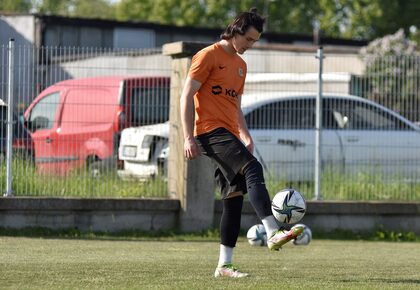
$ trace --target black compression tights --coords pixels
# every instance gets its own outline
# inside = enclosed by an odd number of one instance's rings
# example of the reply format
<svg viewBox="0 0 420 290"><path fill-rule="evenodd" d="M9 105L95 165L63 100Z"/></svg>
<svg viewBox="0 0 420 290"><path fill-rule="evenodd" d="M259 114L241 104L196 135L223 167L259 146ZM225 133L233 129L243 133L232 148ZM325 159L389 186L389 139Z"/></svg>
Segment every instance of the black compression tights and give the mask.
<svg viewBox="0 0 420 290"><path fill-rule="evenodd" d="M257 160L253 160L246 165L243 169L250 201L256 212L259 218L262 219L272 214L271 209L271 203L269 195L264 180L263 169L261 165Z"/></svg>
<svg viewBox="0 0 420 290"><path fill-rule="evenodd" d="M220 223L221 244L230 247L235 247L239 233L240 229L241 220L241 216L243 201L243 197L244 196L240 195L235 197L224 199L222 201L223 206L223 210Z"/></svg>

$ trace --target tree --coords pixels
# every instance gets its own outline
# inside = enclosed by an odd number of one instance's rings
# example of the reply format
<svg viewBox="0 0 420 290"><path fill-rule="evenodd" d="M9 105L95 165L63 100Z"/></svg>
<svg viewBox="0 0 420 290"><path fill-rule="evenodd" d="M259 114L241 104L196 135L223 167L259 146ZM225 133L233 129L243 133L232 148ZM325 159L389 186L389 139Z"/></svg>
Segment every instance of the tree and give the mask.
<svg viewBox="0 0 420 290"><path fill-rule="evenodd" d="M416 0L320 0L322 13L321 21L321 28L329 35L342 37L355 38L372 39L393 33L402 27L407 35L411 26L414 25L420 28L420 2Z"/></svg>
<svg viewBox="0 0 420 290"><path fill-rule="evenodd" d="M53 15L57 15L77 17L91 18L95 18L114 19L115 15L113 5L109 4L106 0L41 0L34 3L34 9L39 13Z"/></svg>
<svg viewBox="0 0 420 290"><path fill-rule="evenodd" d="M420 55L416 49L417 44L406 37L403 29L399 29L396 33L380 38L374 40L365 47L361 49L360 54L365 64L365 77L369 85L368 89L365 93L367 97L383 104L399 112L411 120L417 120L420 109Z"/></svg>
<svg viewBox="0 0 420 290"><path fill-rule="evenodd" d="M5 12L22 12L27 13L31 11L32 5L31 0L0 0L0 11Z"/></svg>
<svg viewBox="0 0 420 290"><path fill-rule="evenodd" d="M251 7L255 1L249 0L237 1L239 0L148 0L121 0L117 5L117 19L122 20L131 20L150 21L165 24L185 25L201 27L223 28L239 11L247 10Z"/></svg>
<svg viewBox="0 0 420 290"><path fill-rule="evenodd" d="M44 14L96 18L115 19L123 21L141 21L183 26L187 25L200 27L223 28L241 11L247 11L252 7L257 7L260 13L267 17L266 32L299 33L312 34L314 27L314 23L319 23L324 34L329 36L362 39L372 39L393 33L402 27L408 36L411 27L420 28L420 0L306 0L165 0L120 0L114 3L107 0L0 0L0 10L11 12L28 12L32 11Z"/></svg>
<svg viewBox="0 0 420 290"><path fill-rule="evenodd" d="M73 5L74 9L71 13L72 16L90 18L115 19L115 13L113 5L111 5L105 0L73 0Z"/></svg>
<svg viewBox="0 0 420 290"><path fill-rule="evenodd" d="M193 25L200 22L200 20L204 15L204 8L200 1L192 0L144 0L140 1L134 0L121 0L116 7L116 16L118 20L133 20L157 22L163 24L186 25Z"/></svg>
<svg viewBox="0 0 420 290"><path fill-rule="evenodd" d="M73 0L37 0L33 5L34 10L39 13L43 14L52 15L56 15L69 16L70 14L71 9Z"/></svg>

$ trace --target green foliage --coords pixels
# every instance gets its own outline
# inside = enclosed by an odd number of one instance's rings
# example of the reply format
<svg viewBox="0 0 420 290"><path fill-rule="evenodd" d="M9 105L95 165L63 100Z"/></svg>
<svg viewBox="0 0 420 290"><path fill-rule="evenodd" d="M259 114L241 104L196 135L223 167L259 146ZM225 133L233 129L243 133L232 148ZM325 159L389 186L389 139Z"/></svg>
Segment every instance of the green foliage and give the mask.
<svg viewBox="0 0 420 290"><path fill-rule="evenodd" d="M34 1L33 8L37 13L56 15L77 17L94 18L115 19L114 5L105 0L40 0L38 1Z"/></svg>
<svg viewBox="0 0 420 290"><path fill-rule="evenodd" d="M127 230L115 232L83 231L75 228L71 228L55 230L47 228L37 227L28 227L20 229L4 228L0 226L0 236L21 237L34 237L72 239L90 239L101 240L105 239L126 240L137 240L182 241L218 241L220 237L219 229L212 228L199 232L185 233L174 230L147 231L141 230ZM400 242L413 242L420 241L420 237L411 231L408 232L384 230L381 226L377 229L370 232L355 232L348 230L336 230L328 232L317 230L313 232L313 239L317 240L321 239L336 240L354 240L377 241ZM239 234L243 237L246 237L246 231L243 231Z"/></svg>
<svg viewBox="0 0 420 290"><path fill-rule="evenodd" d="M418 120L415 109L409 106L412 113L408 112L402 112L402 108L407 107L405 103L414 101L419 103L420 93L420 55L417 49L417 44L406 37L403 29L399 29L396 33L376 39L361 49L360 55L365 64L365 70L364 75L369 85L364 93L367 98L372 99L387 106L413 120Z"/></svg>
<svg viewBox="0 0 420 290"><path fill-rule="evenodd" d="M5 12L29 12L32 6L31 1L32 0L0 0L0 11Z"/></svg>
<svg viewBox="0 0 420 290"><path fill-rule="evenodd" d="M35 237L73 239L113 239L120 240L124 239L141 240L156 240L179 241L191 241L195 240L200 241L218 241L220 236L218 229L212 229L204 230L200 232L186 233L174 230L159 230L155 231L135 230L126 230L115 232L87 231L82 231L76 228L69 228L56 230L40 227L28 227L20 229L4 228L0 226L0 236L29 237Z"/></svg>
<svg viewBox="0 0 420 290"><path fill-rule="evenodd" d="M321 27L327 35L354 38L371 39L392 33L401 28L407 33L411 25L419 27L420 21L418 16L420 12L420 2L413 0L406 1L402 0L323 0L319 2L321 9L319 19L321 23Z"/></svg>
<svg viewBox="0 0 420 290"><path fill-rule="evenodd" d="M43 0L39 1L35 1L34 8L36 12L43 14L58 15L69 16L72 5L71 1L65 0Z"/></svg>
<svg viewBox="0 0 420 290"><path fill-rule="evenodd" d="M74 9L70 15L79 17L88 18L92 18L111 19L115 18L115 12L113 6L109 4L106 0L74 0Z"/></svg>
<svg viewBox="0 0 420 290"><path fill-rule="evenodd" d="M15 158L13 164L13 194L17 196L42 196L65 197L80 197L84 198L107 197L115 197L119 198L132 197L167 197L167 183L161 176L147 182L129 181L120 180L115 170L105 171L99 178L94 178L87 172L85 168L71 172L68 176L47 176L38 173L34 165L23 159ZM6 165L3 161L0 165L0 184L4 189L6 182Z"/></svg>
<svg viewBox="0 0 420 290"><path fill-rule="evenodd" d="M400 242L405 241L415 241L419 239L414 232L401 232L382 230L378 230L377 232L376 230L373 240L386 241Z"/></svg>
<svg viewBox="0 0 420 290"><path fill-rule="evenodd" d="M353 175L346 175L336 171L324 170L321 180L321 198L324 200L355 200L359 201L378 200L401 201L411 201L420 200L420 183L410 183L397 176L392 178L383 176L379 173L375 174L367 173L361 171ZM266 180L267 187L271 197L274 197L275 193L285 188L293 188L297 190L308 200L314 199L314 182L289 182L268 178Z"/></svg>
<svg viewBox="0 0 420 290"><path fill-rule="evenodd" d="M127 198L131 197L140 198L160 197L165 199L168 195L166 179L159 176L144 182L122 180L114 170L103 172L98 178L92 178L84 168L73 172L67 176L47 176L39 174L33 164L29 163L24 159L15 158L13 165L13 194L17 196L34 196L100 198ZM322 199L327 200L378 200L401 201L420 201L420 183L410 183L397 176L392 178L381 176L381 174L371 174L360 172L354 175L347 175L334 171L324 170L322 178ZM301 192L307 200L313 199L314 187L313 182L288 182L267 177L266 182L268 190L272 197L280 190L286 188L294 188ZM3 161L0 165L0 185L4 190L6 183L6 165ZM220 198L220 193L216 187L215 198Z"/></svg>
<svg viewBox="0 0 420 290"><path fill-rule="evenodd" d="M193 25L199 23L204 14L204 10L205 8L200 1L190 0L146 0L142 1L130 0L121 0L117 6L116 14L117 20L132 20L149 21L163 24L186 25Z"/></svg>
<svg viewBox="0 0 420 290"><path fill-rule="evenodd" d="M407 33L412 25L420 29L420 2L415 0L321 0L317 1L307 0L267 0L261 1L247 0L121 0L116 2L104 0L1 0L0 4L0 10L11 12L28 12L32 11L47 14L81 17L113 19L125 21L140 21L167 24L218 28L223 29L239 12L247 11L252 7L257 7L261 14L267 17L267 31L276 32L301 33L312 34L314 23L318 21L324 34L329 36L340 37L370 39L392 33L401 28Z"/></svg>
<svg viewBox="0 0 420 290"><path fill-rule="evenodd" d="M348 230L336 230L328 232L318 230L313 232L313 238L316 239L342 240L362 240L369 241L404 242L420 242L420 236L417 236L414 232L410 231L406 232L402 231L395 231L385 230L381 227L373 231L369 232L355 232Z"/></svg>

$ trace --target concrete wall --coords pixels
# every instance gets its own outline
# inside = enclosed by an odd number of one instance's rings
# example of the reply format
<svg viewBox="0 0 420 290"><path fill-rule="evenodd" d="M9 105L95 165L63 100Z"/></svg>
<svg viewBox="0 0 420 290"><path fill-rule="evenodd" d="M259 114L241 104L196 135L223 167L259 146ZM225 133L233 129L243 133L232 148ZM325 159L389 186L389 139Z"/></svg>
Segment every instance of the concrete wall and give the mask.
<svg viewBox="0 0 420 290"><path fill-rule="evenodd" d="M178 200L154 200L132 199L81 199L59 198L0 198L0 227L13 228L18 229L28 227L41 227L58 230L56 229L76 228L82 231L99 231L116 232L124 230L133 229L150 231L177 228L178 214L180 208Z"/></svg>
<svg viewBox="0 0 420 290"><path fill-rule="evenodd" d="M0 227L18 229L28 227L41 227L55 229L77 228L82 231L99 231L116 232L124 230L141 230L150 231L174 229L179 229L179 215L181 211L180 200L134 199L81 199L59 198L8 198L2 197L0 201ZM321 230L327 232L335 230L347 230L357 232L366 232L381 228L394 231L414 231L418 236L420 232L420 203L360 202L329 202L307 201L307 213L301 222L307 225L314 231ZM246 230L251 226L260 222L256 216L250 204L245 202L243 210L242 229ZM208 227L218 227L221 213L221 201L215 201L213 224Z"/></svg>
<svg viewBox="0 0 420 290"><path fill-rule="evenodd" d="M313 201L307 201L307 211L301 222L307 225L313 230L320 230L324 232L330 232L336 230L346 230L354 232L369 232L380 228L391 231L412 231L419 235L420 233L420 203L384 202L363 202L343 201L335 202ZM255 224L260 223L253 211L252 206L248 203L244 205L242 224L242 228L246 229ZM215 211L215 220L220 219L221 211L221 205L216 202Z"/></svg>

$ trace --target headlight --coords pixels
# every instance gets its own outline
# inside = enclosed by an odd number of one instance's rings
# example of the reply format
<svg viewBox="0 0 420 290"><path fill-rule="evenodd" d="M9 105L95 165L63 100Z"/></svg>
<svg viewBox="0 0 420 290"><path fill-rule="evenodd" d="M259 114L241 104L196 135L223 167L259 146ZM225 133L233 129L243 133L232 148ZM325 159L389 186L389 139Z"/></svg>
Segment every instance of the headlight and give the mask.
<svg viewBox="0 0 420 290"><path fill-rule="evenodd" d="M123 150L122 155L125 157L136 157L137 153L137 147L135 146L123 146Z"/></svg>

